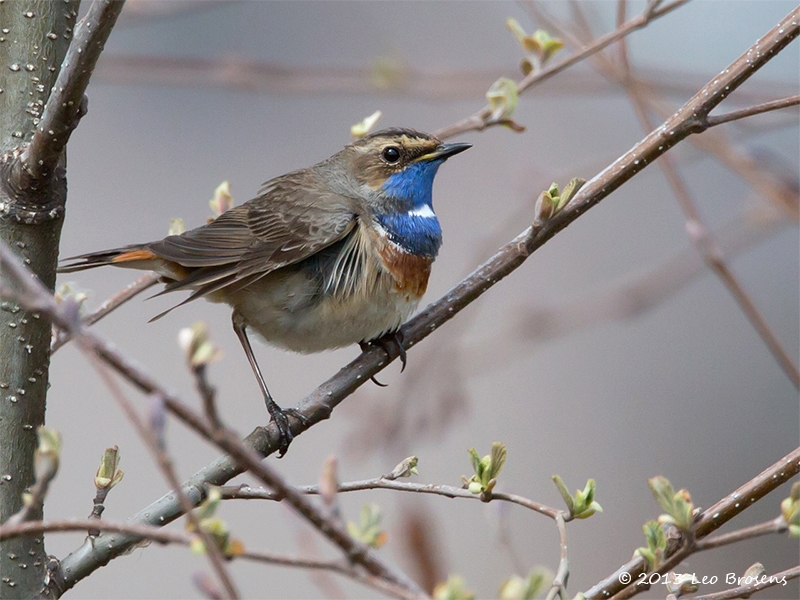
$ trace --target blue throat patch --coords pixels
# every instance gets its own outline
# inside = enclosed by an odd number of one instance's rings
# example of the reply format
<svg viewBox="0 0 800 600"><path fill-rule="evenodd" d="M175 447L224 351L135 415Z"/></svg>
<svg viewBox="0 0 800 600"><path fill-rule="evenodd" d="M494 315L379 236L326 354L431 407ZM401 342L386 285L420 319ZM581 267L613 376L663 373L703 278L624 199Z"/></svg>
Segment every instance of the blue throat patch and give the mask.
<svg viewBox="0 0 800 600"><path fill-rule="evenodd" d="M399 203L403 209L389 213L376 215L378 222L386 229L390 240L412 254L434 258L437 254L442 242L442 233L440 224L435 215L429 216L408 213L418 212L425 207L432 209L432 188L434 177L443 160L410 164L404 171L392 175L384 182L382 189L388 195L404 202Z"/></svg>

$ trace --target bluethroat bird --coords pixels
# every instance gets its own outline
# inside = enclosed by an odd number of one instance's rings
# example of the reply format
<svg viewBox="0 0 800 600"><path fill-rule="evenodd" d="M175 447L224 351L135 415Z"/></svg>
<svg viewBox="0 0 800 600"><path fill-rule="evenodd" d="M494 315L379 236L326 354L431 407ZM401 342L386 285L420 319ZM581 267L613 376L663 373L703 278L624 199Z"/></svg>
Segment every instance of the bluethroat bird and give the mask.
<svg viewBox="0 0 800 600"><path fill-rule="evenodd" d="M431 135L409 129L393 128L370 134L316 165L280 176L264 184L257 197L227 211L209 224L161 240L72 257L58 271L65 273L106 265L156 271L167 285L159 295L184 289L192 293L174 308L201 297L231 305L233 326L259 384L269 412L279 430L282 456L292 439L286 413L301 415L281 408L273 400L255 358L246 332L249 328L271 344L294 351L308 353L376 340L396 331L417 306L426 289L431 267L442 242L441 227L432 207L432 184L438 169L446 159L471 147L466 143L445 144ZM401 340L397 339L399 354L404 358Z"/></svg>

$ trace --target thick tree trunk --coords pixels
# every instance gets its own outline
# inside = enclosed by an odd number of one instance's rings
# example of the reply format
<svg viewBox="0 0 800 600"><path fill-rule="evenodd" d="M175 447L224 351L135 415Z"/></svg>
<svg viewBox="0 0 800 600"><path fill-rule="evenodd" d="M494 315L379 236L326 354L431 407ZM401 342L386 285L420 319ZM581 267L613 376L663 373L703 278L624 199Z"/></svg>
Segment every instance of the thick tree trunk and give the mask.
<svg viewBox="0 0 800 600"><path fill-rule="evenodd" d="M31 181L18 177L19 162L12 160L18 148L29 142L54 83L73 32L79 1L55 2L51 0L14 0L0 3L0 239L15 251L48 288L53 288L66 191L65 170L61 168L45 181ZM22 508L22 494L34 481L34 454L37 444L37 428L44 423L51 329L46 319L22 310L12 302L0 298L0 523ZM0 598L28 598L46 595L46 555L42 535L0 541Z"/></svg>

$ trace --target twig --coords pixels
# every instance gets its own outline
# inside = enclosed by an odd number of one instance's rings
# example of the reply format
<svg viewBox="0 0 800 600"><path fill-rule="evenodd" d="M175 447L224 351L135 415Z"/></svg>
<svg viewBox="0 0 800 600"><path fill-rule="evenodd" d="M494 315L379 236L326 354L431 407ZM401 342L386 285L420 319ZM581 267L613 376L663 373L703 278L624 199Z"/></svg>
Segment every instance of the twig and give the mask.
<svg viewBox="0 0 800 600"><path fill-rule="evenodd" d="M658 163L679 203L687 219L686 230L692 242L708 267L719 277L785 373L796 387L800 389L800 373L758 309L750 296L729 268L716 238L703 221L697 206L685 183L678 173L671 156L663 156ZM640 119L645 129L652 129L653 125L642 97L634 94L629 84L626 88L637 110Z"/></svg>
<svg viewBox="0 0 800 600"><path fill-rule="evenodd" d="M731 600L737 598L747 598L752 594L758 591L777 585L785 585L787 581L800 577L800 566L796 566L781 572L768 576L765 575L759 578L758 583L738 587L719 592L692 597L692 600Z"/></svg>
<svg viewBox="0 0 800 600"><path fill-rule="evenodd" d="M707 120L709 128L725 123L767 112L793 106L800 104L800 95L793 96L756 105L722 114L717 116L710 115Z"/></svg>
<svg viewBox="0 0 800 600"><path fill-rule="evenodd" d="M546 596L546 600L554 600L557 596L565 600L567 599L566 589L569 572L568 546L564 512L560 512L556 515L555 520L559 534L560 559L556 575Z"/></svg>
<svg viewBox="0 0 800 600"><path fill-rule="evenodd" d="M93 325L130 300L159 282L160 276L155 273L146 273L139 278L105 301L93 311L82 318L82 324L85 326ZM51 355L59 349L70 340L70 336L63 330L58 330L52 342L50 351Z"/></svg>
<svg viewBox="0 0 800 600"><path fill-rule="evenodd" d="M214 434L214 442L254 476L281 495L284 500L325 536L340 548L351 561L364 567L369 573L405 589L407 598L424 597L424 592L408 577L390 568L367 547L354 539L335 519L329 519L300 493L286 483L276 470L261 461L261 457L231 432L220 428Z"/></svg>
<svg viewBox="0 0 800 600"><path fill-rule="evenodd" d="M14 524L7 522L0 526L0 541L33 534L52 532L82 532L93 527L109 533L129 534L139 540L148 540L162 544L176 544L189 547L194 536L178 531L171 531L161 527L123 522L89 519L68 519L52 521L28 521ZM401 593L400 589L378 578L369 576L346 564L329 561L320 561L257 551L245 551L232 557L284 566L312 569L321 569L330 570L398 598L408 598L407 593Z"/></svg>
<svg viewBox="0 0 800 600"><path fill-rule="evenodd" d="M246 551L236 556L239 558L283 566L314 570L327 570L345 576L396 598L404 598L408 596L407 591L380 578L365 573L349 564L335 561L326 561L296 557L291 557L272 553Z"/></svg>
<svg viewBox="0 0 800 600"><path fill-rule="evenodd" d="M496 336L507 344L509 339L516 339L522 342L553 339L603 322L630 319L642 314L665 301L707 270L704 263L692 247L678 252L647 272L624 276L603 288L591 290L573 298L568 298L555 305L529 308L521 306L518 311L520 316L511 323L506 335ZM784 215L770 205L762 208L750 209L720 229L716 234L725 255L735 255L765 240L789 224ZM485 370L493 367L492 360L484 357L470 374L478 376ZM472 346L483 355L494 338L476 341Z"/></svg>
<svg viewBox="0 0 800 600"><path fill-rule="evenodd" d="M728 533L706 538L695 543L695 551L701 551L711 549L753 538L770 534L783 533L788 530L788 525L781 515L776 518L766 522L739 529Z"/></svg>
<svg viewBox="0 0 800 600"><path fill-rule="evenodd" d="M35 483L30 489L29 496L19 511L8 518L5 524L11 525L28 521L36 515L42 515L46 495L50 484L57 474L59 463L58 451L41 453L38 449L35 459L35 466L36 478Z"/></svg>
<svg viewBox="0 0 800 600"><path fill-rule="evenodd" d="M145 539L160 543L175 543L187 546L191 541L191 537L185 534L168 530L160 527L127 522L122 523L93 519L67 519L52 521L29 521L12 525L6 524L0 525L0 541L33 534L52 532L66 532L75 531L82 532L94 528L109 532L130 534L140 541Z"/></svg>
<svg viewBox="0 0 800 600"><path fill-rule="evenodd" d="M689 0L676 0L653 11L647 11L629 21L614 31L597 39L591 44L577 51L570 56L542 70L535 70L517 82L517 89L520 94L533 86L545 81L564 70L580 62L633 32L646 26L654 19L658 18L685 4ZM448 127L439 130L434 134L442 140L469 131L480 131L491 125L502 124L491 120L492 109L487 105L472 115Z"/></svg>
<svg viewBox="0 0 800 600"><path fill-rule="evenodd" d="M208 381L206 375L206 364L200 364L195 366L191 366L191 371L194 376L197 389L203 401L205 415L212 427L218 428L222 426L218 411L216 407L216 390Z"/></svg>
<svg viewBox="0 0 800 600"><path fill-rule="evenodd" d="M698 542L753 504L800 472L800 446L749 481L702 513L694 524L695 537ZM617 595L624 589L636 593L649 589L648 585L630 585L628 589L620 580L621 575L624 579L629 575L628 581L636 581L637 576L647 571L647 562L641 557L635 557L611 575L583 593L588 600L603 600ZM679 549L658 569L653 572L664 573L673 566L672 559L677 556L682 560L686 555L683 549Z"/></svg>
<svg viewBox="0 0 800 600"><path fill-rule="evenodd" d="M48 177L53 173L71 134L86 111L84 94L97 61L116 21L124 5L124 0L94 0L87 14L77 26L57 79L44 108L41 119L30 143L20 157L25 176L34 181Z"/></svg>
<svg viewBox="0 0 800 600"><path fill-rule="evenodd" d="M347 492L380 489L437 495L449 498L457 498L487 501L479 495L474 494L467 489L444 485L411 483L381 478L377 478L368 480L340 483L337 492L342 493ZM239 486L222 486L222 495L224 499L241 499L282 500L280 494L261 488L255 488L245 484ZM516 504L543 514L554 520L562 513L557 509L544 505L518 495L492 491L487 500L498 500ZM318 485L309 485L293 488L299 492L305 494L320 494Z"/></svg>
<svg viewBox="0 0 800 600"><path fill-rule="evenodd" d="M171 459L164 450L158 438L139 416L131 403L111 376L106 365L92 352L86 352L90 361L133 426L155 459L162 473L178 499L187 518L196 533L202 540L210 563L221 583L227 597L232 598L240 598L239 593L225 564L225 557L210 533L206 531L193 511L194 505L183 492L180 482Z"/></svg>

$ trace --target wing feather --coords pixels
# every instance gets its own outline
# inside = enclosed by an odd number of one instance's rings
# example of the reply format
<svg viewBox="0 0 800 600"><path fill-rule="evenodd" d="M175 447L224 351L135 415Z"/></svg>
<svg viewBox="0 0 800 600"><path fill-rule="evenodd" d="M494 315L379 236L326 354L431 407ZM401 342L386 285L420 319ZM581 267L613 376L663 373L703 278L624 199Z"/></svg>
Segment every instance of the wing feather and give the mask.
<svg viewBox="0 0 800 600"><path fill-rule="evenodd" d="M316 180L312 169L290 173L265 184L258 197L224 213L212 223L148 245L148 249L159 257L191 269L188 277L168 285L162 293L186 289L195 290L186 302L232 285L239 287L260 278L277 269L303 260L345 237L356 224L356 208L353 199L335 193Z"/></svg>

